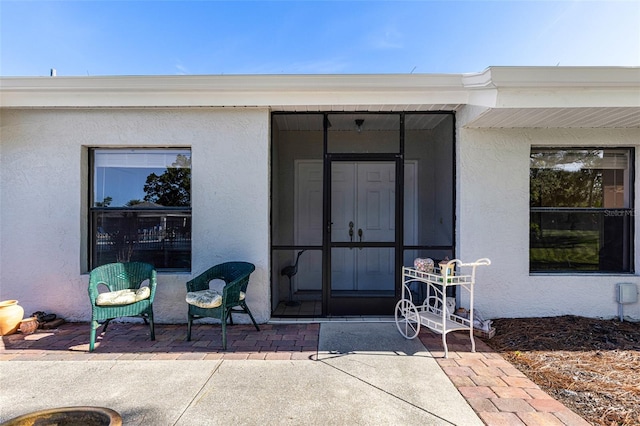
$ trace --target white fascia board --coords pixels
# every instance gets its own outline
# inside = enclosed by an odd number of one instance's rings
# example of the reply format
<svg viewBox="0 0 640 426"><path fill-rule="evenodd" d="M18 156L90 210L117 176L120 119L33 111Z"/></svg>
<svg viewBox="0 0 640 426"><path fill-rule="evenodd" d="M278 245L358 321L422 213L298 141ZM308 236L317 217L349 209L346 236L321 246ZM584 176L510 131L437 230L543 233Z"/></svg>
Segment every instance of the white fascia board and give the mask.
<svg viewBox="0 0 640 426"><path fill-rule="evenodd" d="M466 88L491 87L501 88L514 87L558 87L562 88L581 87L595 87L599 88L610 87L640 87L640 67L491 67L480 73L463 75L463 83Z"/></svg>
<svg viewBox="0 0 640 426"><path fill-rule="evenodd" d="M413 74L409 75L285 75L185 76L80 77L0 78L0 106L5 107L161 107L212 106L221 107L258 106L262 107L294 105L403 104L422 104L429 103L442 104L463 103L467 102L467 91L463 88L460 75L434 75Z"/></svg>
<svg viewBox="0 0 640 426"><path fill-rule="evenodd" d="M465 87L470 90L469 100L471 104L495 108L549 108L580 107L640 107L640 68L636 67L491 67L481 73L464 75L462 80Z"/></svg>

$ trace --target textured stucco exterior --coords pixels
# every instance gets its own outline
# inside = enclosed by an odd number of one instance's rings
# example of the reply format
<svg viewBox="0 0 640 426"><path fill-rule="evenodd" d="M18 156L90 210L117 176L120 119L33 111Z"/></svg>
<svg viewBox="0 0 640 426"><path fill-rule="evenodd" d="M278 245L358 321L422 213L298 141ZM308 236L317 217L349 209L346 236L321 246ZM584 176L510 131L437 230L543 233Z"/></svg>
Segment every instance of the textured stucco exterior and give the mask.
<svg viewBox="0 0 640 426"><path fill-rule="evenodd" d="M192 213L193 217L192 258L192 273L159 273L154 310L157 322L186 322L185 282L214 264L231 260L243 260L256 264L248 292L248 302L257 321L266 322L270 315L269 290L269 162L269 112L265 109L101 109L3 110L0 117L2 125L0 178L2 183L0 201L3 208L0 218L0 299L18 299L27 314L38 310L56 313L70 321L85 321L91 318L87 292L87 263L88 147L190 147L192 151Z"/></svg>
<svg viewBox="0 0 640 426"><path fill-rule="evenodd" d="M474 305L487 318L514 317L555 316L568 314L608 318L617 317L616 284L622 282L640 283L638 275L622 274L529 274L529 155L532 146L574 147L636 147L635 165L639 164L640 129L469 129L461 128L457 143L458 257L466 261L488 256L492 262L490 267L479 268ZM624 317L640 319L640 303L624 305ZM638 232L640 224L635 215L635 246L639 247ZM635 188L637 201L640 183L636 172ZM636 248L635 263L638 270L638 252ZM464 299L463 306L469 305Z"/></svg>

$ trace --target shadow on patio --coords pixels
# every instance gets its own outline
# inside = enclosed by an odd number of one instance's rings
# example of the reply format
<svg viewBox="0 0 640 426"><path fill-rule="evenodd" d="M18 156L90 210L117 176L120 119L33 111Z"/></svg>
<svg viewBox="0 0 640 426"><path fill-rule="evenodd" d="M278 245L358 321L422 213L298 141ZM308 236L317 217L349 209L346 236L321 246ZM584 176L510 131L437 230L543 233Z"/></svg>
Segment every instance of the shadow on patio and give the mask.
<svg viewBox="0 0 640 426"><path fill-rule="evenodd" d="M175 325L155 324L156 341L149 340L148 327L142 323L121 323L111 322L105 334L100 327L95 352L89 353L89 323L67 323L54 330L38 330L29 336L18 333L2 337L3 345L0 355L0 360L30 360L153 359L157 360L190 359L306 359L316 354L320 324L260 324L261 331L256 331L252 325L234 325L227 328L228 347L226 351L222 350L222 341L220 324L194 324L191 342L186 341L186 324Z"/></svg>

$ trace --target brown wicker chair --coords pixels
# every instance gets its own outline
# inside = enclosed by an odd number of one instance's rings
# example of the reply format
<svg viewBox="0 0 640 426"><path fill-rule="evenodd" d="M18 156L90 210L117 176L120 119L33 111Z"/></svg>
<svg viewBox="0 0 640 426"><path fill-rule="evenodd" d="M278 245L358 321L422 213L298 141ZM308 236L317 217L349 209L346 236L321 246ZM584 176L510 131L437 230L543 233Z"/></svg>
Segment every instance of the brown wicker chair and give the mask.
<svg viewBox="0 0 640 426"><path fill-rule="evenodd" d="M210 317L220 320L222 328L222 345L225 350L227 345L226 332L226 324L227 320L233 325L232 313L239 313L248 314L256 329L260 330L254 318L245 301L245 297L250 275L256 268L253 264L246 262L227 262L214 266L186 283L187 288L188 314L187 342L191 340L191 334L192 324L195 319ZM198 294L206 293L209 289L209 283L215 279L219 279L225 282L222 292L216 294L216 301L208 300L200 302L191 299L196 299Z"/></svg>
<svg viewBox="0 0 640 426"><path fill-rule="evenodd" d="M149 324L151 340L155 340L153 310L153 305L156 289L156 271L153 265L140 262L132 262L128 263L112 263L97 267L90 272L88 291L92 309L90 344L89 351L93 351L96 338L96 331L100 325L100 321L104 321L103 333L112 319L123 317L141 316L145 322ZM99 286L104 286L108 287L108 293L99 293ZM148 290L140 287L148 279Z"/></svg>

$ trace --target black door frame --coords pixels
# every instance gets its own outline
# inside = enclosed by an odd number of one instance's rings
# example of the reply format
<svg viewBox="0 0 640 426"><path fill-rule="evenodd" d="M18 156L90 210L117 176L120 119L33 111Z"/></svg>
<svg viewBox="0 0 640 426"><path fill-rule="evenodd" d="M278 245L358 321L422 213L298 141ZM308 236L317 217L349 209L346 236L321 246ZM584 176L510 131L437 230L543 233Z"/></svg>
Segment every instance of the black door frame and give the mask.
<svg viewBox="0 0 640 426"><path fill-rule="evenodd" d="M323 122L323 222L324 226L323 245L322 311L326 315L382 315L393 310L393 307L401 292L401 276L398 272L402 267L403 260L404 232L404 164L403 160L404 146L404 113L399 113L399 142L398 151L394 153L329 153L329 129L330 125L329 116L341 114L345 115L364 114L366 113L350 112L339 113L333 112L325 112ZM332 186L331 163L340 161L369 162L382 161L395 163L396 182L395 211L395 237L393 243L331 243L331 213L332 209L331 196ZM343 297L335 298L331 297L331 252L333 247L351 247L355 248L374 247L390 247L395 249L395 277L393 297ZM366 115L397 115L397 113L382 112L378 113L367 112Z"/></svg>
<svg viewBox="0 0 640 426"><path fill-rule="evenodd" d="M397 270L402 267L404 216L404 178L404 166L401 154L331 154L325 153L323 184L323 223L325 224L323 236L323 268L322 297L323 311L328 315L382 315L392 311L401 290L401 280ZM396 177L395 194L395 234L393 242L331 242L332 182L331 164L335 162L348 162L383 162L394 163ZM331 257L333 248L393 248L395 253L394 268L394 296L381 297L345 296L331 297Z"/></svg>
<svg viewBox="0 0 640 426"><path fill-rule="evenodd" d="M421 244L404 246L404 163L405 141L405 118L406 114L415 115L448 115L452 117L451 137L452 141L452 176L452 200L457 200L456 181L456 117L454 111L381 111L377 112L361 111L342 111L338 112L328 111L306 112L278 111L271 114L272 120L275 115L323 115L323 175L330 173L330 161L348 161L374 161L378 160L387 161L391 158L396 159L396 181L400 183L400 190L396 194L396 224L401 226L396 226L396 276L395 281L396 299L400 298L401 274L405 250L426 250L449 251L455 258L456 248L456 221L455 205L452 209L452 231L453 245L435 245ZM394 115L399 116L400 124L400 142L399 153L387 154L328 154L328 139L329 115L341 115ZM330 250L330 242L327 237L328 232L325 226L329 226L331 208L330 197L330 186L323 185L323 201L329 197L329 203L323 203L323 222L324 226L322 246L271 244L271 250L282 250L321 249L323 254L322 267L322 316L340 315L329 310L330 272L330 261L326 255ZM348 310L341 315L364 315L368 309L356 310L352 304L348 304ZM387 310L384 314L391 314L392 310ZM272 125L271 132L276 131ZM377 306L373 300L373 307Z"/></svg>

